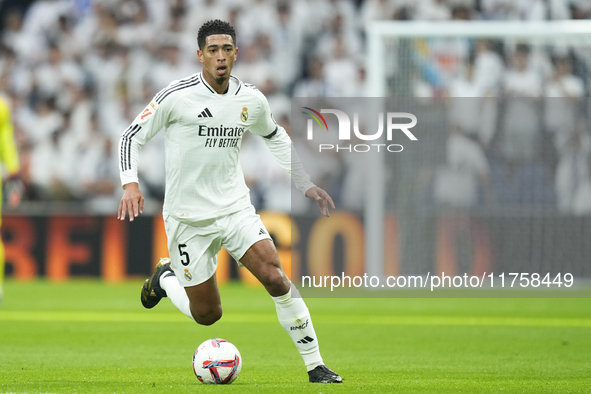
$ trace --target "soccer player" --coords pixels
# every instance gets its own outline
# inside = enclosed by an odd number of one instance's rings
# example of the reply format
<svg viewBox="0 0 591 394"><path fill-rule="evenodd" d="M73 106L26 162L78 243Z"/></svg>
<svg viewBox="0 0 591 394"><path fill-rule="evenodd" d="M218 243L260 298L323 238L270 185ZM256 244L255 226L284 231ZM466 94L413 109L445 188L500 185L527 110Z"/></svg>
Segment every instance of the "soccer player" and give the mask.
<svg viewBox="0 0 591 394"><path fill-rule="evenodd" d="M215 274L218 252L222 246L243 266L252 272L273 298L280 323L293 340L307 367L310 382L341 383L341 377L324 365L308 309L282 269L275 246L251 203L239 160L241 138L246 131L260 136L283 168L289 171L298 190L317 202L323 215L329 216L329 205L334 208L331 197L323 190L312 183L304 170L285 130L274 121L266 98L259 90L230 74L238 53L234 28L227 22L216 20L207 22L198 30L198 54L203 71L172 83L159 92L123 134L120 140L120 161L121 179L124 189L118 212L118 219L133 221L143 210L144 198L139 188L137 172L138 149L162 129L165 137L166 184L163 212L170 259L161 259L154 273L142 287L141 300L144 307L152 308L164 297L169 297L172 303L187 316L202 325L211 325L221 318L222 308Z"/></svg>
<svg viewBox="0 0 591 394"><path fill-rule="evenodd" d="M8 196L8 203L12 206L16 206L20 201L22 190L22 185L19 176L20 165L17 150L14 139L13 130L10 113L10 108L8 102L4 98L0 96L0 163L4 165L9 177L6 183L6 189ZM4 269L5 264L4 247L0 238L0 304L3 296ZM0 211L2 207L2 190L0 187ZM0 227L1 225L1 215L0 217Z"/></svg>

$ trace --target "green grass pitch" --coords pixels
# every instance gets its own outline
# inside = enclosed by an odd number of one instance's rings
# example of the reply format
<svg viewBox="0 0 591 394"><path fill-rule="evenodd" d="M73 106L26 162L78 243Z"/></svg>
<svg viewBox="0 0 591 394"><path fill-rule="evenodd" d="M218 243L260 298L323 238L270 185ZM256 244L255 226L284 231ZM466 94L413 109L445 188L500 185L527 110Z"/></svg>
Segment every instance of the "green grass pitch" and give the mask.
<svg viewBox="0 0 591 394"><path fill-rule="evenodd" d="M277 322L273 302L262 289L232 283L221 288L224 317L211 327L198 326L175 309L166 298L152 310L143 309L139 300L140 281L111 285L92 280L77 280L58 284L42 281L25 283L9 281L4 286L5 296L0 311L0 393L185 393L208 392L272 393L398 392L408 393L591 393L591 299L307 299L325 362L343 377L345 383L338 385L310 384L302 361L291 340ZM240 378L230 386L205 386L195 378L191 365L192 354L199 343L211 337L220 337L232 341L241 351L244 362Z"/></svg>

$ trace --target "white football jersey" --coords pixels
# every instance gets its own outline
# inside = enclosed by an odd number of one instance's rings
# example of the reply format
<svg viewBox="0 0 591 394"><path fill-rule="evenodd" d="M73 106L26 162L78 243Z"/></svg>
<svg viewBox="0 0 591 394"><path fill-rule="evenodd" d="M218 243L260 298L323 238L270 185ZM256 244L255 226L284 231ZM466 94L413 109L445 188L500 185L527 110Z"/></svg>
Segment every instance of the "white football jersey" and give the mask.
<svg viewBox="0 0 591 394"><path fill-rule="evenodd" d="M245 132L251 132L262 137L283 168L290 172L297 188L303 193L314 185L304 171L287 132L273 120L266 97L255 87L231 76L228 90L223 94L219 94L206 82L200 72L182 80L174 81L158 93L144 110L123 133L119 143L121 180L123 185L138 181L137 168L139 149L160 131L164 132L165 148L166 186L163 216L171 215L181 221L190 222L214 218L244 209L251 204L249 193L239 161L241 139Z"/></svg>

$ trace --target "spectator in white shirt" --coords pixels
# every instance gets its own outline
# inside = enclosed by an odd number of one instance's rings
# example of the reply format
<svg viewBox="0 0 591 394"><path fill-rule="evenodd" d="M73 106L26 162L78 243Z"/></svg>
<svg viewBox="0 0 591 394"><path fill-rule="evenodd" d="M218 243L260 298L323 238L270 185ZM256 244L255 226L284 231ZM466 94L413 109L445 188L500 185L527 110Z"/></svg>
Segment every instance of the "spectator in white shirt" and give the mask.
<svg viewBox="0 0 591 394"><path fill-rule="evenodd" d="M471 136L480 144L483 149L487 150L496 129L498 110L498 106L497 99L488 95L487 86L478 80L476 76L473 56L470 56L469 61L464 65L463 70L450 84L449 93L452 98L449 102L450 114L450 123L458 128L464 133Z"/></svg>
<svg viewBox="0 0 591 394"><path fill-rule="evenodd" d="M361 9L361 13L362 27L366 26L373 21L380 20L389 20L394 19L395 13L405 6L412 6L414 2L407 0L366 0L362 2Z"/></svg>
<svg viewBox="0 0 591 394"><path fill-rule="evenodd" d="M546 3L542 0L482 0L482 7L484 12L484 16L488 19L501 20L537 20L544 19L546 15Z"/></svg>
<svg viewBox="0 0 591 394"><path fill-rule="evenodd" d="M45 129L50 133L33 145L29 170L31 179L39 188L40 195L44 198L55 200L68 200L74 198L74 193L72 188L75 184L75 173L78 168L78 147L75 139L61 121L62 117L55 116L55 124L49 124L51 114L55 114L46 102L42 101L38 107L38 123L45 122Z"/></svg>
<svg viewBox="0 0 591 394"><path fill-rule="evenodd" d="M91 129L88 140L83 149L78 149L78 162L76 174L76 191L77 196L84 199L88 209L94 212L106 214L117 204L118 197L120 193L117 161L116 156L116 148L110 139L98 127L97 117L93 117Z"/></svg>
<svg viewBox="0 0 591 394"><path fill-rule="evenodd" d="M72 6L72 2L67 0L38 0L33 2L25 15L24 24L25 31L39 36L50 35L59 29L58 25L60 16L74 14L74 9Z"/></svg>
<svg viewBox="0 0 591 394"><path fill-rule="evenodd" d="M572 66L569 57L562 57L557 59L554 73L546 83L544 91L545 98L544 118L546 130L553 134L556 150L562 150L569 139L569 134L573 130L576 117L582 103L581 99L585 95L585 91L583 81L578 77L572 74Z"/></svg>
<svg viewBox="0 0 591 394"><path fill-rule="evenodd" d="M591 138L587 127L587 123L583 120L579 120L576 124L572 132L568 133L568 138L562 151L560 157L556 171L556 183L557 201L559 210L566 213L575 213L580 214L587 213L591 213L591 200L590 196L591 184L590 162L591 156Z"/></svg>
<svg viewBox="0 0 591 394"><path fill-rule="evenodd" d="M91 76L96 90L95 101L97 105L99 120L102 129L107 130L115 130L121 125L120 121L125 109L121 102L121 85L127 61L125 56L126 50L113 42L108 42L96 46L96 51L86 58L86 63L85 65Z"/></svg>
<svg viewBox="0 0 591 394"><path fill-rule="evenodd" d="M47 61L37 68L34 77L39 93L44 97L56 97L57 101L56 104L64 113L72 104L73 97L72 90L80 89L84 82L84 74L81 68L76 62L65 59L58 45L50 45L48 55Z"/></svg>
<svg viewBox="0 0 591 394"><path fill-rule="evenodd" d="M254 43L243 48L240 53L241 59L234 67L233 72L239 79L246 80L256 86L262 85L268 75L273 75L272 71L274 71L270 63L262 58L261 53L261 49L258 43L252 42Z"/></svg>
<svg viewBox="0 0 591 394"><path fill-rule="evenodd" d="M158 52L159 55L152 68L148 76L153 91L157 92L166 87L171 81L181 79L194 73L195 66L185 61L180 55L180 50L176 43L170 38L165 36L162 40L162 43Z"/></svg>
<svg viewBox="0 0 591 394"><path fill-rule="evenodd" d="M31 111L26 105L22 105L16 113L15 120L23 130L29 143L34 147L49 140L52 134L64 127L64 119L62 115L55 110L55 101L52 97L47 99L39 99L35 106L35 110Z"/></svg>
<svg viewBox="0 0 591 394"><path fill-rule="evenodd" d="M532 161L539 152L540 132L539 115L539 106L538 102L542 92L542 81L538 74L533 71L528 67L528 63L530 50L528 46L520 44L516 47L512 62L512 66L506 73L504 81L505 109L503 121L503 150L505 158L510 162L521 161Z"/></svg>
<svg viewBox="0 0 591 394"><path fill-rule="evenodd" d="M492 44L489 40L481 39L476 42L475 47L474 78L476 82L482 90L482 93L486 96L498 96L500 85L502 81L504 70L504 65L501 56L491 48Z"/></svg>
<svg viewBox="0 0 591 394"><path fill-rule="evenodd" d="M417 5L415 14L413 19L422 20L435 21L439 21L450 20L452 15L450 8L446 0L419 0Z"/></svg>
<svg viewBox="0 0 591 394"><path fill-rule="evenodd" d="M324 29L317 41L315 51L316 56L323 60L325 62L330 59L336 48L339 40L346 42L345 51L345 56L355 59L363 54L363 46L358 31L348 27L342 15L336 14L331 20L328 28Z"/></svg>
<svg viewBox="0 0 591 394"><path fill-rule="evenodd" d="M293 97L335 97L337 91L330 84L325 76L324 69L324 65L322 61L316 58L314 58L309 61L308 68L308 76L297 82L294 88Z"/></svg>
<svg viewBox="0 0 591 394"><path fill-rule="evenodd" d="M452 127L446 145L446 163L436 170L434 183L434 197L437 204L458 208L470 208L479 203L479 190L484 197L484 203L492 203L494 199L489 177L489 166L488 161L480 145L464 135L458 128Z"/></svg>
<svg viewBox="0 0 591 394"><path fill-rule="evenodd" d="M19 61L29 65L37 64L45 56L46 52L41 36L28 32L23 29L23 17L21 13L17 11L9 11L4 17L4 30L2 34L2 43L13 50Z"/></svg>
<svg viewBox="0 0 591 394"><path fill-rule="evenodd" d="M336 40L333 54L334 55L328 58L325 64L326 75L328 83L332 86L337 87L338 91L336 95L340 97L354 97L357 92L359 72L356 62L350 57L346 57L346 45L342 37L340 37Z"/></svg>

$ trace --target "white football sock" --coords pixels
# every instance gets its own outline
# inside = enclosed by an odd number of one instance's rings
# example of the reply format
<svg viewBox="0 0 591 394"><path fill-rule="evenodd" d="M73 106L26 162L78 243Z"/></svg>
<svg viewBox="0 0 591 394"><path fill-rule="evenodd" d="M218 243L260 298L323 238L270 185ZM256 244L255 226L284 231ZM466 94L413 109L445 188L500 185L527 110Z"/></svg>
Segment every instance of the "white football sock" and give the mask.
<svg viewBox="0 0 591 394"><path fill-rule="evenodd" d="M190 310L190 302L184 288L180 284L177 279L175 275L165 276L170 272L168 271L163 274L159 279L160 286L165 290L173 305L177 307L180 311L191 319L194 320Z"/></svg>
<svg viewBox="0 0 591 394"><path fill-rule="evenodd" d="M298 290L293 285L288 293L282 296L276 297L272 297L275 302L279 322L292 339L303 359L308 371L313 369L320 365L323 365L323 361L319 351L318 341L316 336L308 309L299 294ZM291 297L292 293L298 297Z"/></svg>

